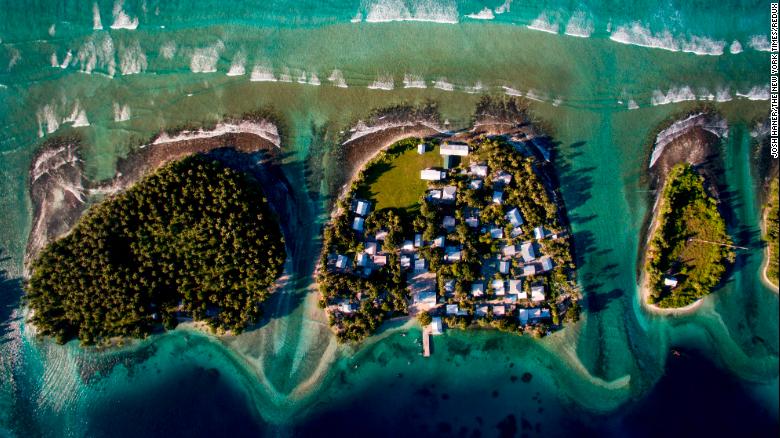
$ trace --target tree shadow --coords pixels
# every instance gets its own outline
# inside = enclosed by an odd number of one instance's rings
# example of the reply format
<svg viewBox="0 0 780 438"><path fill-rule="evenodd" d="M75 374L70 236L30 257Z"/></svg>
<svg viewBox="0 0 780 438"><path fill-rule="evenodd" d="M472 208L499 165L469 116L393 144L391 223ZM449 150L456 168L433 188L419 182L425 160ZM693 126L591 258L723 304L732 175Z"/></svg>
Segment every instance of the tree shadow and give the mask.
<svg viewBox="0 0 780 438"><path fill-rule="evenodd" d="M609 308L610 303L621 298L625 295L625 291L619 288L615 288L608 292L602 293L590 293L584 298L583 307L590 314L596 314Z"/></svg>
<svg viewBox="0 0 780 438"><path fill-rule="evenodd" d="M0 271L0 345L9 342L7 335L13 332L11 316L21 303L23 292L22 282L21 278L9 278L8 272L4 269ZM8 262L11 258L3 255L3 250L0 248L0 263Z"/></svg>

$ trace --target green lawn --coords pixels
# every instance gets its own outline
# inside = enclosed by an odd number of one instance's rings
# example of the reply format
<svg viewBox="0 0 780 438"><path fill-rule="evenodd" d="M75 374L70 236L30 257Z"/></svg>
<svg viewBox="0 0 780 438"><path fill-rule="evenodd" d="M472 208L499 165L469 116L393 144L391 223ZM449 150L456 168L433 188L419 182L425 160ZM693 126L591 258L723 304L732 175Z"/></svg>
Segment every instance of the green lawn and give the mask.
<svg viewBox="0 0 780 438"><path fill-rule="evenodd" d="M441 167L442 161L438 146L433 147L429 144L429 150L421 156L415 148L419 141L410 139L399 142L392 146L385 152L390 159L386 161L380 160L364 170L365 181L358 189L357 194L374 202L376 210L391 208L404 209L411 213L419 209L419 200L426 190L428 182L420 179L420 171L429 167Z"/></svg>

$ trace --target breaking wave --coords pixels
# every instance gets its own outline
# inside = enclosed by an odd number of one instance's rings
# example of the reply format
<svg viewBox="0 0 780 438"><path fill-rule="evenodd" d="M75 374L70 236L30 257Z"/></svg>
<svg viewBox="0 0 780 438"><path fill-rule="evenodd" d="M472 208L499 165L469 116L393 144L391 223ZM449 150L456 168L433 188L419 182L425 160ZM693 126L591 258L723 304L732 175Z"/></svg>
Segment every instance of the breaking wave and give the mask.
<svg viewBox="0 0 780 438"><path fill-rule="evenodd" d="M511 0L505 0L503 4L502 4L496 8L495 9L495 14L504 14L502 13L510 12Z"/></svg>
<svg viewBox="0 0 780 438"><path fill-rule="evenodd" d="M275 82L278 80L274 75L273 70L269 67L264 66L260 65L255 65L250 75L250 81L257 82Z"/></svg>
<svg viewBox="0 0 780 438"><path fill-rule="evenodd" d="M390 75L384 75L378 77L375 81L370 84L366 87L370 89L387 90L394 90L394 78Z"/></svg>
<svg viewBox="0 0 780 438"><path fill-rule="evenodd" d="M341 88L347 88L347 84L344 77L342 72L338 69L334 69L328 79L334 86Z"/></svg>
<svg viewBox="0 0 780 438"><path fill-rule="evenodd" d="M111 26L112 29L124 29L133 30L138 27L139 21L137 17L131 18L123 9L124 4L124 0L116 0L113 10L113 22Z"/></svg>
<svg viewBox="0 0 780 438"><path fill-rule="evenodd" d="M755 50L760 51L770 51L771 47L769 39L763 35L756 35L751 38L749 42L749 46Z"/></svg>
<svg viewBox="0 0 780 438"><path fill-rule="evenodd" d="M131 116L131 112L130 108L127 104L121 105L115 102L113 105L114 119L115 122L121 122L129 120Z"/></svg>
<svg viewBox="0 0 780 438"><path fill-rule="evenodd" d="M69 116L68 116L63 119L63 123L71 123L73 127L82 127L90 125L85 111L81 107L79 101L77 100Z"/></svg>
<svg viewBox="0 0 780 438"><path fill-rule="evenodd" d="M245 74L246 55L242 51L238 51L234 56L229 69L227 73L228 76L241 76Z"/></svg>
<svg viewBox="0 0 780 438"><path fill-rule="evenodd" d="M651 104L655 106L686 101L691 101L696 100L696 96L690 87L686 86L680 87L672 87L665 93L659 90L654 91L651 100Z"/></svg>
<svg viewBox="0 0 780 438"><path fill-rule="evenodd" d="M77 58L81 71L88 74L92 73L96 68L103 70L110 76L114 76L116 72L116 62L114 44L110 36L106 33L102 33L88 38L77 51Z"/></svg>
<svg viewBox="0 0 780 438"><path fill-rule="evenodd" d="M722 55L726 44L725 41L717 41L706 37L692 36L688 38L676 38L670 32L666 30L660 33L654 33L644 27L639 22L635 22L631 25L619 26L611 33L610 39L619 43L644 47L660 49L677 52L685 52L700 55Z"/></svg>
<svg viewBox="0 0 780 438"><path fill-rule="evenodd" d="M473 19L487 20L491 20L495 18L495 16L492 10L486 7L476 13L466 15L466 17Z"/></svg>
<svg viewBox="0 0 780 438"><path fill-rule="evenodd" d="M363 17L366 22L377 23L397 21L418 21L444 23L458 23L458 11L455 2L451 0L384 0L364 0L361 10L365 13L358 12L356 19Z"/></svg>
<svg viewBox="0 0 780 438"><path fill-rule="evenodd" d="M147 58L140 46L139 42L136 40L126 46L122 44L119 45L120 72L124 75L138 74L146 70L147 66Z"/></svg>
<svg viewBox="0 0 780 438"><path fill-rule="evenodd" d="M404 88L415 88L422 89L427 88L426 82L422 76L418 75L409 74L405 74L403 80Z"/></svg>
<svg viewBox="0 0 780 438"><path fill-rule="evenodd" d="M190 68L193 73L211 73L217 71L217 64L219 60L221 52L224 50L224 45L222 41L218 41L214 44L204 48L197 48L193 50L193 52L190 63Z"/></svg>
<svg viewBox="0 0 780 438"><path fill-rule="evenodd" d="M546 12L544 12L535 19L527 26L529 29L541 31L554 34L557 34L559 30L559 25L557 19L549 16Z"/></svg>
<svg viewBox="0 0 780 438"><path fill-rule="evenodd" d="M769 100L770 96L769 90L769 86L768 85L764 86L755 86L745 93L736 92L736 95L740 97L745 98L749 100Z"/></svg>
<svg viewBox="0 0 780 438"><path fill-rule="evenodd" d="M571 36L585 38L590 37L594 30L594 25L592 20L582 11L578 11L571 16L565 28L564 34Z"/></svg>
<svg viewBox="0 0 780 438"><path fill-rule="evenodd" d="M731 54L738 54L742 52L743 48L740 42L736 40L734 40L731 45L730 44L729 50Z"/></svg>
<svg viewBox="0 0 780 438"><path fill-rule="evenodd" d="M102 30L103 28L98 4L95 2L92 9L93 15L93 29L96 30Z"/></svg>
<svg viewBox="0 0 780 438"><path fill-rule="evenodd" d="M454 89L454 85L446 80L445 78L441 78L434 82L433 86L434 88L446 91L453 91Z"/></svg>
<svg viewBox="0 0 780 438"><path fill-rule="evenodd" d="M177 49L176 43L173 41L167 41L161 45L160 50L160 54L164 59L171 60L175 56Z"/></svg>

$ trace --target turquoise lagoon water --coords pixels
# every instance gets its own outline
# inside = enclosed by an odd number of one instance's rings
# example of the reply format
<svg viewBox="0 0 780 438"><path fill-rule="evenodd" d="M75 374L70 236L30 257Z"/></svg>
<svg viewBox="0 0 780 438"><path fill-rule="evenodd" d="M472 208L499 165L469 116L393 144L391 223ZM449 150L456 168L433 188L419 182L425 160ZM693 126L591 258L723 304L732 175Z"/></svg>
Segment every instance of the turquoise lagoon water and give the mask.
<svg viewBox="0 0 780 438"><path fill-rule="evenodd" d="M338 434L500 434L535 435L592 434L653 436L665 417L681 426L666 433L699 432L773 434L778 430L778 295L761 283L758 272L761 261L759 180L751 164L753 124L767 115L768 9L764 1L686 2L468 1L267 1L247 2L129 1L121 2L0 1L0 230L2 257L0 431L9 436L127 436L177 434L253 435ZM433 101L453 128L468 127L475 103L483 93L525 95L558 141L558 170L577 245L587 309L582 322L540 341L488 332L450 332L434 340L434 357L420 357L420 332L413 325L389 324L382 334L354 349L337 345L329 333L309 282L327 195L312 164L337 144L340 133L376 108ZM297 228L295 281L268 304L269 318L256 329L235 338L217 339L182 329L106 353L36 339L24 325L19 301L23 253L31 219L26 175L37 146L50 137L75 131L85 139L84 162L91 178L112 177L116 161L161 129L208 122L270 106L285 125L286 174L301 195L315 190L322 196L296 196L303 221ZM648 200L643 176L650 138L661 122L706 100L727 116L731 129L722 146L732 235L747 248L723 287L690 316L667 317L646 314L636 298L636 261ZM682 358L669 356L670 347L683 350Z"/></svg>

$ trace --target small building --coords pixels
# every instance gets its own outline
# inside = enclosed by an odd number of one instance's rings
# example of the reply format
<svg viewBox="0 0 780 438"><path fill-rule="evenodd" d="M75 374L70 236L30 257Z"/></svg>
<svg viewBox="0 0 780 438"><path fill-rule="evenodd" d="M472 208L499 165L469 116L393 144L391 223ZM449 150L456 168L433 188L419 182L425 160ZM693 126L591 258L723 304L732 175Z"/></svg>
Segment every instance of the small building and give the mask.
<svg viewBox="0 0 780 438"><path fill-rule="evenodd" d="M520 308L518 311L518 318L521 325L525 325L528 321L529 317L529 309L524 308Z"/></svg>
<svg viewBox="0 0 780 438"><path fill-rule="evenodd" d="M522 284L521 280L517 279L512 279L510 280L509 281L509 288L508 293L512 295L517 295L521 293L522 293Z"/></svg>
<svg viewBox="0 0 780 438"><path fill-rule="evenodd" d="M536 257L535 251L532 242L526 242L521 245L521 254L524 262L528 263L534 261Z"/></svg>
<svg viewBox="0 0 780 438"><path fill-rule="evenodd" d="M505 257L514 257L517 252L516 247L515 245L504 245L502 249L502 255Z"/></svg>
<svg viewBox="0 0 780 438"><path fill-rule="evenodd" d="M503 191L497 190L493 192L492 198L492 202L498 204L502 204L503 202Z"/></svg>
<svg viewBox="0 0 780 438"><path fill-rule="evenodd" d="M350 262L348 257L344 255L339 254L336 258L336 262L335 264L336 268L341 269L346 269L350 266Z"/></svg>
<svg viewBox="0 0 780 438"><path fill-rule="evenodd" d="M442 190L438 189L434 189L427 192L427 198L432 201L440 201L442 198Z"/></svg>
<svg viewBox="0 0 780 438"><path fill-rule="evenodd" d="M420 233L414 235L414 247L418 248L422 246L423 246L423 241L422 234L418 234Z"/></svg>
<svg viewBox="0 0 780 438"><path fill-rule="evenodd" d="M524 222L522 217L518 208L514 208L506 214L506 219L511 223L513 227L520 227Z"/></svg>
<svg viewBox="0 0 780 438"><path fill-rule="evenodd" d="M406 254L400 256L400 264L402 268L410 268L411 266L411 262L412 258L408 255L404 255Z"/></svg>
<svg viewBox="0 0 780 438"><path fill-rule="evenodd" d="M510 184L512 179L512 175L502 170L503 171L499 171L494 179L494 182L499 184L506 185Z"/></svg>
<svg viewBox="0 0 780 438"><path fill-rule="evenodd" d="M439 335L443 334L443 330L442 321L440 317L433 317L432 320L431 324L429 326L430 331L431 335Z"/></svg>
<svg viewBox="0 0 780 438"><path fill-rule="evenodd" d="M445 216L442 223L443 227L449 231L455 228L455 218L451 216Z"/></svg>
<svg viewBox="0 0 780 438"><path fill-rule="evenodd" d="M546 272L553 269L553 263L552 258L548 256L545 256L540 259L541 265L541 270L542 272Z"/></svg>
<svg viewBox="0 0 780 438"><path fill-rule="evenodd" d="M356 200L355 205L354 211L357 215L362 216L366 216L368 213L370 209L370 202L363 200Z"/></svg>
<svg viewBox="0 0 780 438"><path fill-rule="evenodd" d="M364 248L364 252L369 255L375 255L378 251L378 246L377 242L366 242Z"/></svg>
<svg viewBox="0 0 780 438"><path fill-rule="evenodd" d="M475 306L475 313L477 317L486 317L488 313L488 306L486 305L479 305Z"/></svg>
<svg viewBox="0 0 780 438"><path fill-rule="evenodd" d="M374 265L381 266L385 266L387 263L387 256L383 254L381 255L375 255L372 257L372 261Z"/></svg>
<svg viewBox="0 0 780 438"><path fill-rule="evenodd" d="M471 292L472 296L477 297L483 296L484 294L484 283L482 282L473 282L471 286Z"/></svg>
<svg viewBox="0 0 780 438"><path fill-rule="evenodd" d="M458 313L458 305L456 304L447 304L445 307L445 313L448 315L457 315Z"/></svg>
<svg viewBox="0 0 780 438"><path fill-rule="evenodd" d="M534 238L540 240L545 238L546 234L546 230L541 226L538 226L533 229L534 234Z"/></svg>
<svg viewBox="0 0 780 438"><path fill-rule="evenodd" d="M471 189L478 190L482 188L483 186L483 180L481 179L475 179L470 181L469 186Z"/></svg>
<svg viewBox="0 0 780 438"><path fill-rule="evenodd" d="M447 174L443 171L438 169L427 168L422 170L420 178L423 180L434 181L439 181L445 178Z"/></svg>
<svg viewBox="0 0 780 438"><path fill-rule="evenodd" d="M461 251L459 247L449 246L445 248L445 261L451 262L460 261L462 257Z"/></svg>
<svg viewBox="0 0 780 438"><path fill-rule="evenodd" d="M504 280L498 279L496 279L492 281L492 288L495 295L500 296L504 296L506 291L505 290L505 284Z"/></svg>
<svg viewBox="0 0 780 438"><path fill-rule="evenodd" d="M414 271L417 273L426 272L427 270L427 263L425 259L421 258L417 259L415 259L414 264Z"/></svg>
<svg viewBox="0 0 780 438"><path fill-rule="evenodd" d="M364 227L364 219L361 217L355 217L352 224L352 229L359 232L362 232Z"/></svg>
<svg viewBox="0 0 780 438"><path fill-rule="evenodd" d="M465 219L466 224L470 227L473 228L478 228L479 226L479 219L476 217L469 217Z"/></svg>
<svg viewBox="0 0 780 438"><path fill-rule="evenodd" d="M515 238L523 234L523 229L520 227L514 227L510 233L510 237Z"/></svg>
<svg viewBox="0 0 780 438"><path fill-rule="evenodd" d="M413 241L409 240L405 240L402 245L402 251L411 252L415 251L414 250L414 246Z"/></svg>
<svg viewBox="0 0 780 438"><path fill-rule="evenodd" d="M499 263L499 272L502 274L508 274L511 266L510 262L506 260L501 260Z"/></svg>
<svg viewBox="0 0 780 438"><path fill-rule="evenodd" d="M418 154L422 155L423 154L427 151L427 148L425 143L419 143L417 147L417 150Z"/></svg>
<svg viewBox="0 0 780 438"><path fill-rule="evenodd" d="M482 177L482 178L486 177L488 172L488 168L487 165L481 164L472 164L469 169L470 173L475 176Z"/></svg>
<svg viewBox="0 0 780 438"><path fill-rule="evenodd" d="M342 300L338 303L337 307L340 312L345 313L353 313L355 309L355 307L350 301L346 300Z"/></svg>
<svg viewBox="0 0 780 438"><path fill-rule="evenodd" d="M457 189L456 186L450 185L449 185L442 188L442 195L441 197L442 201L455 201Z"/></svg>
<svg viewBox="0 0 780 438"><path fill-rule="evenodd" d="M505 316L506 312L506 308L503 304L499 304L497 305L493 305L493 315L496 316L501 316L501 317Z"/></svg>
<svg viewBox="0 0 780 438"><path fill-rule="evenodd" d="M367 267L369 263L370 259L368 254L364 252L357 255L357 266L363 267Z"/></svg>
<svg viewBox="0 0 780 438"><path fill-rule="evenodd" d="M532 276L536 274L536 270L534 265L530 264L526 264L528 265L523 266L523 271L522 275L523 277Z"/></svg>
<svg viewBox="0 0 780 438"><path fill-rule="evenodd" d="M499 239L503 238L503 229L499 227L491 227L490 232L491 238L495 239Z"/></svg>
<svg viewBox="0 0 780 438"><path fill-rule="evenodd" d="M537 286L532 286L531 291L531 300L535 302L544 301L545 299L545 291L544 286L540 285L535 285Z"/></svg>
<svg viewBox="0 0 780 438"><path fill-rule="evenodd" d="M532 308L528 309L529 319L533 321L538 321L538 320L550 318L550 309Z"/></svg>
<svg viewBox="0 0 780 438"><path fill-rule="evenodd" d="M385 230L381 230L377 232L375 238L378 241L384 241L387 237L388 232Z"/></svg>
<svg viewBox="0 0 780 438"><path fill-rule="evenodd" d="M440 150L440 155L461 156L468 156L469 152L469 147L465 144L455 144L446 142L441 145Z"/></svg>
<svg viewBox="0 0 780 438"><path fill-rule="evenodd" d="M678 281L675 277L668 276L664 278L664 286L671 287L669 288L674 288L678 285Z"/></svg>
<svg viewBox="0 0 780 438"><path fill-rule="evenodd" d="M438 236L433 240L432 247L444 247L445 245L445 237L443 236Z"/></svg>
<svg viewBox="0 0 780 438"><path fill-rule="evenodd" d="M456 281L453 279L445 279L447 280L443 280L443 286L445 293L446 294L451 295L455 293Z"/></svg>

